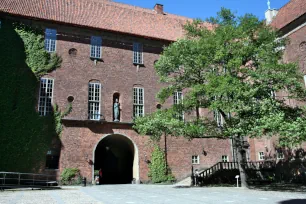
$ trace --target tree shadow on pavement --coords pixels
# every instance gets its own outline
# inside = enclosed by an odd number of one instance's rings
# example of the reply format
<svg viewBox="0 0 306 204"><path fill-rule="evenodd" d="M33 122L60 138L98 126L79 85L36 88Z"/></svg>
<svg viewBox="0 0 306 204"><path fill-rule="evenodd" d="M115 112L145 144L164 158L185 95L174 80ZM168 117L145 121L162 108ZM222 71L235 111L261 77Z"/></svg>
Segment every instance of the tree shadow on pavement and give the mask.
<svg viewBox="0 0 306 204"><path fill-rule="evenodd" d="M306 191L306 187L305 185L291 184L271 184L269 185L264 185L250 186L250 189L254 190L269 191L273 191L290 192L304 192ZM306 202L304 203L306 204Z"/></svg>
<svg viewBox="0 0 306 204"><path fill-rule="evenodd" d="M290 199L292 200L288 200L279 202L279 204L305 204L306 203L306 199Z"/></svg>

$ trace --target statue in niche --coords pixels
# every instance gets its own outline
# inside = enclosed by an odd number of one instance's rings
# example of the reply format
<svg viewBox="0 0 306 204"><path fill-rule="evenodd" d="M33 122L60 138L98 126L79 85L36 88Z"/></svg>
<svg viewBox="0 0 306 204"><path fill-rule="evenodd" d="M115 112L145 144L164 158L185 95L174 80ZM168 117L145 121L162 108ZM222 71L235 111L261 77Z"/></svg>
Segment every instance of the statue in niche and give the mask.
<svg viewBox="0 0 306 204"><path fill-rule="evenodd" d="M120 112L119 106L120 108L120 103L118 101L118 97L117 99L116 97L115 102L113 106L114 110L114 122L119 122L119 110Z"/></svg>

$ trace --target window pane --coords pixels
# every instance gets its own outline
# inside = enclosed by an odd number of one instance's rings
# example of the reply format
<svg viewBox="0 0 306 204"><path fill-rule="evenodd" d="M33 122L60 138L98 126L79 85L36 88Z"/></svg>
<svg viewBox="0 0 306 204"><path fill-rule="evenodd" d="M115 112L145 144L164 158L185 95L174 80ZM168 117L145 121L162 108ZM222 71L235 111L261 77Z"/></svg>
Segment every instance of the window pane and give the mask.
<svg viewBox="0 0 306 204"><path fill-rule="evenodd" d="M88 112L89 116L88 118L92 120L99 120L100 118L100 94L101 84L97 83L89 83L89 87L88 100Z"/></svg>
<svg viewBox="0 0 306 204"><path fill-rule="evenodd" d="M143 116L144 114L144 92L143 88L133 88L133 115L134 117Z"/></svg>
<svg viewBox="0 0 306 204"><path fill-rule="evenodd" d="M51 113L53 109L52 108L53 87L53 79L46 79L42 78L40 81L40 92L39 90L40 96L39 94L38 110L39 114L43 116L47 115Z"/></svg>

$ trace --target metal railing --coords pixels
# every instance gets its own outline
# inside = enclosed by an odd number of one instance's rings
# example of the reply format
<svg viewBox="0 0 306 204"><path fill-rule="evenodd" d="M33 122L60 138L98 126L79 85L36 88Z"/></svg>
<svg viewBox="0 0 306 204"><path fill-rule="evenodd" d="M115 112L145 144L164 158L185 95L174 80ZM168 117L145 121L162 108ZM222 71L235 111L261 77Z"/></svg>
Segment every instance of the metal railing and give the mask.
<svg viewBox="0 0 306 204"><path fill-rule="evenodd" d="M28 187L34 188L35 187L41 188L42 187L46 188L51 187L53 187L57 185L56 177L55 175L37 174L26 173L12 172L0 172L0 188L3 187L13 188Z"/></svg>
<svg viewBox="0 0 306 204"><path fill-rule="evenodd" d="M207 169L199 173L199 177L203 179L205 179L209 177L215 173L222 170L237 170L239 169L239 165L238 162L218 162L218 163ZM244 165L245 169L251 170L270 169L275 167L275 162L269 161L262 161L258 162L246 162L241 164Z"/></svg>

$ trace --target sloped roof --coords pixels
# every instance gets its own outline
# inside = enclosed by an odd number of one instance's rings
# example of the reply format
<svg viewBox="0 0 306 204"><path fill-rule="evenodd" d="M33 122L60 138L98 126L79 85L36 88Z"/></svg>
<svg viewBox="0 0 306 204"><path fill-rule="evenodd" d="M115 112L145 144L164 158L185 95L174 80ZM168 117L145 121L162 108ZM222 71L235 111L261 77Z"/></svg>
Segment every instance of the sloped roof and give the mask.
<svg viewBox="0 0 306 204"><path fill-rule="evenodd" d="M174 41L184 36L182 25L193 19L170 14L157 14L156 11L114 2L107 0L0 0L0 12L9 13L9 14L58 22L101 29L152 38Z"/></svg>
<svg viewBox="0 0 306 204"><path fill-rule="evenodd" d="M281 8L276 16L273 20L271 24L274 27L278 29L280 29L284 27L290 23L304 14L305 14L306 10L306 0L290 0L286 5Z"/></svg>

